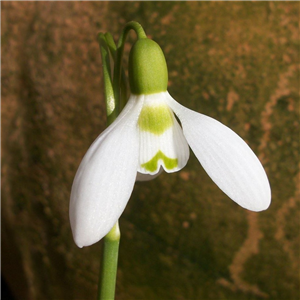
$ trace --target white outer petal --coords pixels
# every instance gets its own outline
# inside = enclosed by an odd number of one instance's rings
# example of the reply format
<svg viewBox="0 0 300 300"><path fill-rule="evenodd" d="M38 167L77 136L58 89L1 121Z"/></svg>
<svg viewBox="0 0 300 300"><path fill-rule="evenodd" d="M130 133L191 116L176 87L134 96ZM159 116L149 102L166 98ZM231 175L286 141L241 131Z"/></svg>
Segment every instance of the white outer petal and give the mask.
<svg viewBox="0 0 300 300"><path fill-rule="evenodd" d="M137 126L137 122L140 111L143 104L143 97L131 96L126 106L115 122L108 127L94 142L89 148L82 161L76 174L72 187L70 205L70 219L73 235L75 242L79 247L88 246L98 241L107 234L119 218L125 208L133 189L135 181L137 170L139 147Z"/></svg>
<svg viewBox="0 0 300 300"><path fill-rule="evenodd" d="M271 192L269 182L266 174L259 160L249 147L239 136L226 126L214 119L185 108L169 96L168 103L180 120L182 125L184 134L191 148L207 173L218 186L225 193L234 201L245 208L254 211L260 211L268 208L271 201Z"/></svg>

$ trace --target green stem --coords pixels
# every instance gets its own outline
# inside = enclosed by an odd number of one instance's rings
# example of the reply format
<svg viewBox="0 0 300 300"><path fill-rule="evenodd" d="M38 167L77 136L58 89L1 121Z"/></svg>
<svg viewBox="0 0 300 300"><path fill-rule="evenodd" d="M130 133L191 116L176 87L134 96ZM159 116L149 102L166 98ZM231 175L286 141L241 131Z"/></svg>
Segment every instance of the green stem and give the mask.
<svg viewBox="0 0 300 300"><path fill-rule="evenodd" d="M101 269L99 278L98 293L98 300L113 300L115 295L115 290L117 270L118 256L120 236L119 226L117 222L108 234L104 237L103 254L101 265ZM106 104L107 114L107 127L117 118L116 102L112 85L110 61L110 56L109 51L111 51L112 57L114 54L110 46L111 41L107 40L104 34L100 33L98 36L98 41L100 46L100 50L102 58L102 62L104 82L104 88Z"/></svg>
<svg viewBox="0 0 300 300"><path fill-rule="evenodd" d="M107 119L107 124L109 125L115 120L117 116L116 101L113 88L111 72L110 60L109 49L107 45L107 43L105 35L99 32L98 37L98 41L99 43L102 60L103 73L104 83L104 90L106 103Z"/></svg>
<svg viewBox="0 0 300 300"><path fill-rule="evenodd" d="M117 270L118 259L118 255L120 236L120 232L118 222L117 222L108 234L104 237L103 256L101 270L99 285L98 292L98 300L113 300L115 296L115 290Z"/></svg>
<svg viewBox="0 0 300 300"><path fill-rule="evenodd" d="M125 72L122 66L121 65L121 70L120 89L120 102L119 111L122 111L127 101L129 95L127 94L128 92L127 80ZM109 33L105 33L107 44L114 60L115 62L116 58L116 55L117 47L115 43L111 34Z"/></svg>

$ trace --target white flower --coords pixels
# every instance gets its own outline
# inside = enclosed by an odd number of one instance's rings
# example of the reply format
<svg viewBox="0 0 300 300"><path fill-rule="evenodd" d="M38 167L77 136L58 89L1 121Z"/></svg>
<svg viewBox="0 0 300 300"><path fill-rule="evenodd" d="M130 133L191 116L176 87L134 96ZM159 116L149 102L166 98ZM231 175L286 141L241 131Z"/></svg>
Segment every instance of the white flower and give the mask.
<svg viewBox="0 0 300 300"><path fill-rule="evenodd" d="M90 245L98 241L107 234L122 214L129 199L138 173L154 175L158 173L161 167L167 172L177 172L185 166L189 157L189 145L205 170L215 183L234 201L245 208L254 211L259 211L267 209L270 203L271 195L269 183L265 172L257 157L243 140L229 128L212 118L185 108L173 99L167 92L148 95L131 95L126 106L118 117L93 143L84 157L77 172L72 188L70 208L70 218L75 242L80 247ZM173 110L181 122L182 129L174 116Z"/></svg>
<svg viewBox="0 0 300 300"><path fill-rule="evenodd" d="M188 109L181 105L172 98L165 88L158 92L143 93L143 85L139 94L132 94L123 110L116 120L95 140L83 158L73 182L70 205L70 219L74 240L79 247L88 246L98 241L107 234L119 218L124 210L132 192L136 180L146 180L154 178L163 170L169 173L181 170L187 163L189 156L189 145L207 173L225 194L241 206L252 211L259 211L267 209L271 200L271 192L267 176L259 160L246 143L235 133L229 128L212 118ZM131 91L139 90L131 83ZM181 127L175 118L174 112L180 121ZM146 81L148 91L148 82Z"/></svg>

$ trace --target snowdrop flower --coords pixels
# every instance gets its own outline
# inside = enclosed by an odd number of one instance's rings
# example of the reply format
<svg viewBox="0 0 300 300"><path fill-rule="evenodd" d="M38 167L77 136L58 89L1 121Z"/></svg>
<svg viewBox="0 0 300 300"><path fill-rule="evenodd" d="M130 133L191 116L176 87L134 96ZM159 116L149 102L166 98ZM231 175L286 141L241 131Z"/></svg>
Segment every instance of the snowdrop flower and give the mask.
<svg viewBox="0 0 300 300"><path fill-rule="evenodd" d="M148 38L141 38L135 43L130 53L129 64L129 80L131 91L131 95L125 107L117 118L92 144L83 158L73 182L70 205L70 219L74 240L79 247L88 246L98 241L107 234L122 214L131 195L136 179L147 180L153 178L163 170L169 173L181 170L186 164L189 159L189 146L207 173L225 194L241 206L252 211L260 211L268 208L271 198L271 192L267 176L259 160L245 142L229 128L212 118L186 108L173 99L167 91L168 76L166 62L162 51L158 44ZM179 124L173 113L179 118Z"/></svg>

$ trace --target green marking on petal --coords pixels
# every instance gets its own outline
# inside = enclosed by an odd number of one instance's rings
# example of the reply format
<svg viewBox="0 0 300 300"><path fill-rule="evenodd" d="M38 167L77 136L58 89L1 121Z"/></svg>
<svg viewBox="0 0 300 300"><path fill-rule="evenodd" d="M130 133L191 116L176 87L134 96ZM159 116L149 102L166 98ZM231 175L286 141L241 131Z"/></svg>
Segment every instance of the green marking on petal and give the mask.
<svg viewBox="0 0 300 300"><path fill-rule="evenodd" d="M160 159L163 160L166 169L171 170L177 167L178 165L178 159L174 159L166 157L163 152L159 151L158 151L156 155L149 161L148 162L141 165L141 167L142 167L151 172L153 172L157 170L158 168L158 162Z"/></svg>
<svg viewBox="0 0 300 300"><path fill-rule="evenodd" d="M144 106L141 112L139 117L138 124L141 130L147 131L157 135L160 135L164 133L169 127L173 126L173 121L172 114L168 106L164 105L161 105L157 106Z"/></svg>

